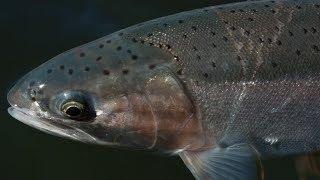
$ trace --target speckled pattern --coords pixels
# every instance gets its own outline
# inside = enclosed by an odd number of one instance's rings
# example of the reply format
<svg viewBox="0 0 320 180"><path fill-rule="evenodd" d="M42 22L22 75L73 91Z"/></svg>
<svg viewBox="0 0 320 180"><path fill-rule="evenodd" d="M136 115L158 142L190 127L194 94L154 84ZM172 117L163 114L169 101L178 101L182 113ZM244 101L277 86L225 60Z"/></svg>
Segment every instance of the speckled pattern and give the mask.
<svg viewBox="0 0 320 180"><path fill-rule="evenodd" d="M204 124L214 135L214 140L227 145L244 141L256 145L260 152L269 155L275 155L308 151L313 151L319 148L319 133L318 133L320 113L319 92L319 75L320 65L319 61L320 1L256 1L206 8L159 19L125 30L125 38L142 47L148 46L157 47L171 54L171 62L177 66L175 70L185 84L192 96L195 103L200 109Z"/></svg>
<svg viewBox="0 0 320 180"><path fill-rule="evenodd" d="M72 50L53 59L33 72L34 77L43 77L42 82L50 81L44 92L54 94L61 88L81 89L86 86L88 90L105 97L110 96L119 91L125 93L132 88L138 91L136 84L140 81L142 76L160 66L168 67L178 76L198 109L198 113L205 129L210 135L210 140L223 145L229 145L240 142L252 143L264 156L315 151L320 148L320 134L318 130L320 126L320 94L319 71L320 43L319 39L320 27L320 2L315 0L299 1L271 1L267 0L239 3L205 8L182 13L154 20L131 27Z"/></svg>

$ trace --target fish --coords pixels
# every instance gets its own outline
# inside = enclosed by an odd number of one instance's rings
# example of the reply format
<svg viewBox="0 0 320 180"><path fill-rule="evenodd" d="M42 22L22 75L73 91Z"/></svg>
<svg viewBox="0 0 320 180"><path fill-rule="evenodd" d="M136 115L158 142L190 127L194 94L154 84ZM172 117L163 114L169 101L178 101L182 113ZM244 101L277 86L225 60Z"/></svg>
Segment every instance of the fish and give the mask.
<svg viewBox="0 0 320 180"><path fill-rule="evenodd" d="M138 24L111 34L94 41L70 50L55 57L36 68L20 79L9 91L7 97L10 106L8 111L12 117L26 124L45 132L83 142L115 147L144 150L180 156L195 178L200 180L215 179L264 179L262 159L317 152L320 148L320 36L320 0L259 0L220 5L183 12Z"/></svg>

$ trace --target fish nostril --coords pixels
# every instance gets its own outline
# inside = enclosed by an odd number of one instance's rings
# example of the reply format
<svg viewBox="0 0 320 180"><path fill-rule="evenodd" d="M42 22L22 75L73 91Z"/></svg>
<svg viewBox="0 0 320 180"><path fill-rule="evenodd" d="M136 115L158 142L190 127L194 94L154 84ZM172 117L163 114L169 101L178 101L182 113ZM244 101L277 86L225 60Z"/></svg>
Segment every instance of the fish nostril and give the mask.
<svg viewBox="0 0 320 180"><path fill-rule="evenodd" d="M38 94L37 90L33 88L29 88L27 92L27 94L30 100L34 102L35 100L36 102L36 98Z"/></svg>

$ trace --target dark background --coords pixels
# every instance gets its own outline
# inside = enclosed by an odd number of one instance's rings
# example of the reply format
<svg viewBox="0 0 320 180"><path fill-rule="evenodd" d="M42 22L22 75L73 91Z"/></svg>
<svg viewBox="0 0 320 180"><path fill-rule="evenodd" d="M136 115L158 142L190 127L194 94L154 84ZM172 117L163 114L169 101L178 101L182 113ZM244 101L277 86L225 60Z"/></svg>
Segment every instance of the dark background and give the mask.
<svg viewBox="0 0 320 180"><path fill-rule="evenodd" d="M125 0L70 0L66 1L54 0L12 0L0 2L0 59L1 98L0 131L1 142L0 147L0 179L14 179L51 180L62 179L91 180L95 179L102 180L134 179L145 180L171 179L184 180L193 179L192 175L178 157L169 157L136 151L121 150L79 143L48 135L27 126L10 117L7 112L6 94L10 87L18 78L47 60L67 50L91 41L118 30L144 21L179 12L234 1L230 0ZM268 168L273 170L274 174L268 175L274 179L294 179L295 172L291 172L293 164L286 160L277 160Z"/></svg>

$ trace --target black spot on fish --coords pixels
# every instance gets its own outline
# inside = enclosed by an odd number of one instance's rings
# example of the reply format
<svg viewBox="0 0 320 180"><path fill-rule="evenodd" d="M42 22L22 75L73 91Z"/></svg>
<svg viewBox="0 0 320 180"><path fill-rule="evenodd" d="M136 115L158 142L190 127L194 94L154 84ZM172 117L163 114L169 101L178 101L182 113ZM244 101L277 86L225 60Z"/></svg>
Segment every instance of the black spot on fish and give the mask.
<svg viewBox="0 0 320 180"><path fill-rule="evenodd" d="M294 36L294 35L290 30L289 32L289 36Z"/></svg>
<svg viewBox="0 0 320 180"><path fill-rule="evenodd" d="M298 9L302 9L302 7L298 5L295 7Z"/></svg>
<svg viewBox="0 0 320 180"><path fill-rule="evenodd" d="M260 36L259 41L261 43L265 42L264 41Z"/></svg>
<svg viewBox="0 0 320 180"><path fill-rule="evenodd" d="M107 40L106 43L109 44L111 43L111 40Z"/></svg>
<svg viewBox="0 0 320 180"><path fill-rule="evenodd" d="M184 33L183 38L185 38L186 40L187 36L186 33L185 35Z"/></svg>
<svg viewBox="0 0 320 180"><path fill-rule="evenodd" d="M282 42L279 40L277 40L276 44L280 46L281 44L282 46Z"/></svg>
<svg viewBox="0 0 320 180"><path fill-rule="evenodd" d="M298 48L295 53L299 56L301 55L301 52Z"/></svg>
<svg viewBox="0 0 320 180"><path fill-rule="evenodd" d="M180 77L182 74L182 69L179 69L177 72L177 73Z"/></svg>
<svg viewBox="0 0 320 180"><path fill-rule="evenodd" d="M119 33L119 36L123 36L124 33L120 32L122 33Z"/></svg>
<svg viewBox="0 0 320 180"><path fill-rule="evenodd" d="M251 36L249 35L251 34L249 30L245 30L244 34L247 36Z"/></svg>
<svg viewBox="0 0 320 180"><path fill-rule="evenodd" d="M225 24L229 24L229 22L225 20L223 20L224 25Z"/></svg>
<svg viewBox="0 0 320 180"><path fill-rule="evenodd" d="M164 22L163 26L166 27L169 25L165 23Z"/></svg>
<svg viewBox="0 0 320 180"><path fill-rule="evenodd" d="M170 45L166 45L166 47L169 51L171 48L171 46Z"/></svg>
<svg viewBox="0 0 320 180"><path fill-rule="evenodd" d="M208 78L209 75L206 73L205 73L202 75L206 78Z"/></svg>
<svg viewBox="0 0 320 180"><path fill-rule="evenodd" d="M276 68L278 66L277 63L273 62L271 64L273 68Z"/></svg>
<svg viewBox="0 0 320 180"><path fill-rule="evenodd" d="M64 65L60 65L60 69L63 70L65 69L65 66Z"/></svg>
<svg viewBox="0 0 320 180"><path fill-rule="evenodd" d="M88 71L86 72L90 71L90 67L86 66L88 67L85 67L85 71Z"/></svg>
<svg viewBox="0 0 320 180"><path fill-rule="evenodd" d="M54 71L52 69L48 69L47 72L49 74L50 74Z"/></svg>
<svg viewBox="0 0 320 180"><path fill-rule="evenodd" d="M85 57L85 53L81 52L80 55L80 57Z"/></svg>
<svg viewBox="0 0 320 180"><path fill-rule="evenodd" d="M274 14L276 14L276 10L272 9L271 12Z"/></svg>
<svg viewBox="0 0 320 180"><path fill-rule="evenodd" d="M197 27L195 26L190 27L192 28L192 30L196 31L197 29Z"/></svg>
<svg viewBox="0 0 320 180"><path fill-rule="evenodd" d="M150 65L149 66L150 71L151 70L155 68L157 66L153 64L152 64Z"/></svg>
<svg viewBox="0 0 320 180"><path fill-rule="evenodd" d="M216 68L214 67L216 67L216 63L214 62L212 62L212 67Z"/></svg>
<svg viewBox="0 0 320 180"><path fill-rule="evenodd" d="M233 26L231 26L230 29L231 30L233 31L237 29Z"/></svg>
<svg viewBox="0 0 320 180"><path fill-rule="evenodd" d="M267 4L263 5L268 8L269 7L271 6Z"/></svg>
<svg viewBox="0 0 320 180"><path fill-rule="evenodd" d="M195 51L199 50L194 46L193 45L193 50Z"/></svg>
<svg viewBox="0 0 320 180"><path fill-rule="evenodd" d="M197 59L200 60L201 60L201 56L199 55L197 55Z"/></svg>
<svg viewBox="0 0 320 180"><path fill-rule="evenodd" d="M138 58L138 56L136 55L132 55L131 58L133 60L137 60Z"/></svg>
<svg viewBox="0 0 320 180"><path fill-rule="evenodd" d="M110 71L105 69L104 71L103 69L103 74L105 75L109 75L110 73Z"/></svg>
<svg viewBox="0 0 320 180"><path fill-rule="evenodd" d="M304 34L307 34L308 32L309 31L305 28L303 28Z"/></svg>
<svg viewBox="0 0 320 180"><path fill-rule="evenodd" d="M250 17L247 19L251 22L255 21L254 20L254 19Z"/></svg>
<svg viewBox="0 0 320 180"><path fill-rule="evenodd" d="M148 33L148 37L150 37L154 35L152 33Z"/></svg>
<svg viewBox="0 0 320 180"><path fill-rule="evenodd" d="M223 36L223 39L226 43L228 40L229 39L225 36Z"/></svg>
<svg viewBox="0 0 320 180"><path fill-rule="evenodd" d="M125 76L126 75L129 73L129 70L127 69L123 69L122 72Z"/></svg>
<svg viewBox="0 0 320 180"><path fill-rule="evenodd" d="M100 56L96 58L96 61L99 61L103 58Z"/></svg>
<svg viewBox="0 0 320 180"><path fill-rule="evenodd" d="M213 48L214 48L218 47L214 44L216 43L212 43Z"/></svg>
<svg viewBox="0 0 320 180"><path fill-rule="evenodd" d="M104 46L105 45L101 44L100 43L99 48L103 48Z"/></svg>
<svg viewBox="0 0 320 180"><path fill-rule="evenodd" d="M181 24L185 22L182 20L177 21L180 23L178 24Z"/></svg>
<svg viewBox="0 0 320 180"><path fill-rule="evenodd" d="M215 36L217 34L213 31L210 32L212 36Z"/></svg>
<svg viewBox="0 0 320 180"><path fill-rule="evenodd" d="M315 34L317 31L318 30L314 27L311 28L313 34Z"/></svg>
<svg viewBox="0 0 320 180"><path fill-rule="evenodd" d="M72 75L74 71L72 70L74 69L69 69L68 74L71 75Z"/></svg>
<svg viewBox="0 0 320 180"><path fill-rule="evenodd" d="M312 48L314 51L319 52L320 52L320 50L319 46L315 45L313 45Z"/></svg>
<svg viewBox="0 0 320 180"><path fill-rule="evenodd" d="M316 4L314 5L316 8L320 8L320 4Z"/></svg>
<svg viewBox="0 0 320 180"><path fill-rule="evenodd" d="M121 45L120 47L119 45L117 48L117 51L121 51L122 49Z"/></svg>
<svg viewBox="0 0 320 180"><path fill-rule="evenodd" d="M131 54L133 52L131 50L127 50L127 53Z"/></svg>

